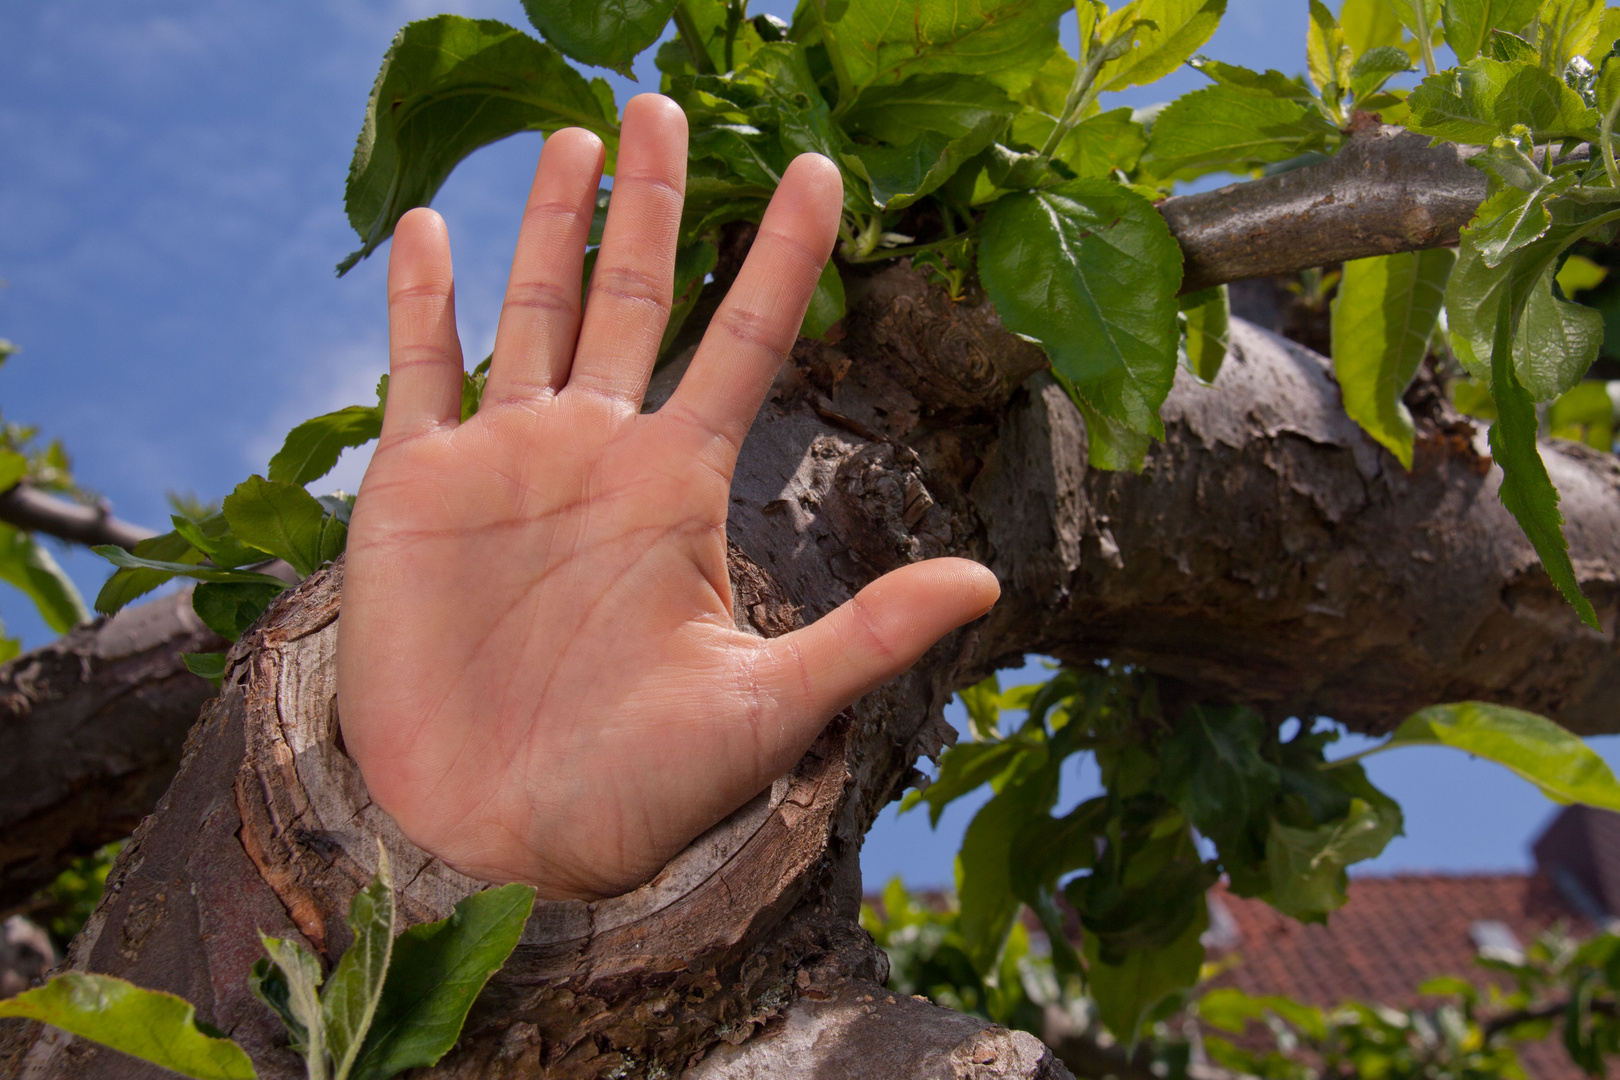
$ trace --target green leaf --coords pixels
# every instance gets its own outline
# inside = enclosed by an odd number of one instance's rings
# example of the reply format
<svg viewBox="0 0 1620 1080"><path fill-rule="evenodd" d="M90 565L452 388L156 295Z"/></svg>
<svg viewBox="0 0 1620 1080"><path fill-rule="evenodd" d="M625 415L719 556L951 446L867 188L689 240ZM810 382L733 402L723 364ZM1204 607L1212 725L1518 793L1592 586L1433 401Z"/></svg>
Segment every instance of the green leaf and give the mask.
<svg viewBox="0 0 1620 1080"><path fill-rule="evenodd" d="M1339 11L1339 21L1344 33L1346 42L1358 58L1379 47L1399 47L1402 43L1401 26L1390 0L1344 0Z"/></svg>
<svg viewBox="0 0 1620 1080"><path fill-rule="evenodd" d="M91 618L91 614L74 584L46 549L34 540L33 535L0 523L0 579L24 592L34 603L42 618L56 633L64 633Z"/></svg>
<svg viewBox="0 0 1620 1080"><path fill-rule="evenodd" d="M855 88L899 81L918 74L939 73L966 75L995 73L998 83L1011 90L1028 84L1057 46L1057 20L1073 7L1070 0L852 0L836 27L837 44Z"/></svg>
<svg viewBox="0 0 1620 1080"><path fill-rule="evenodd" d="M147 990L111 976L72 971L55 977L44 985L0 1002L0 1016L40 1021L185 1076L206 1080L251 1080L257 1075L247 1054L229 1039L209 1037L198 1030L193 1005L169 993Z"/></svg>
<svg viewBox="0 0 1620 1080"><path fill-rule="evenodd" d="M226 667L227 653L182 653L181 658L188 671L210 681L217 688L221 686Z"/></svg>
<svg viewBox="0 0 1620 1080"><path fill-rule="evenodd" d="M1347 414L1398 458L1405 469L1411 469L1415 433L1411 416L1401 399L1425 354L1443 303L1446 282L1456 258L1453 252L1443 248L1347 261L1332 308L1332 355Z"/></svg>
<svg viewBox="0 0 1620 1080"><path fill-rule="evenodd" d="M295 940L272 938L260 932L260 939L270 961L256 961L251 973L250 988L256 997L278 1014L288 1029L295 1051L303 1054L308 1077L326 1076L327 1053L326 1036L319 991L322 980L320 961L301 943Z"/></svg>
<svg viewBox="0 0 1620 1080"><path fill-rule="evenodd" d="M1579 384L1599 354L1605 331L1603 314L1591 307L1567 301L1554 294L1554 271L1550 266L1532 288L1521 317L1514 344L1514 368L1520 383L1534 401L1550 401Z"/></svg>
<svg viewBox="0 0 1620 1080"><path fill-rule="evenodd" d="M943 185L967 161L986 149L1005 125L1005 118L992 116L967 135L955 139L935 132L927 132L903 146L857 145L842 159L853 166L849 159L852 155L859 164L855 171L869 181L873 202L882 210L902 209Z"/></svg>
<svg viewBox="0 0 1620 1080"><path fill-rule="evenodd" d="M219 568L191 563L172 562L145 558L111 545L95 546L91 550L117 566L133 570L150 571L162 574L164 581L177 575L199 581L270 584L285 588L288 584L273 576L252 571ZM103 601L98 597L98 610Z"/></svg>
<svg viewBox="0 0 1620 1080"><path fill-rule="evenodd" d="M1279 910L1303 921L1318 921L1345 903L1346 866L1379 855L1399 826L1364 799L1351 799L1349 811L1342 820L1312 829L1292 828L1273 820L1266 845L1266 855L1272 881L1271 903Z"/></svg>
<svg viewBox="0 0 1620 1080"><path fill-rule="evenodd" d="M1129 953L1120 964L1105 963L1100 957L1095 935L1086 935L1083 946L1088 968L1088 988L1096 1003L1102 1023L1126 1046L1134 1046L1143 1020L1157 1005L1170 995L1196 983L1205 955L1200 939L1208 923L1207 906L1201 893L1198 900L1196 917L1176 939L1162 949Z"/></svg>
<svg viewBox="0 0 1620 1080"><path fill-rule="evenodd" d="M1307 39L1308 69L1312 80L1330 103L1335 105L1350 87L1350 70L1355 60L1341 27L1331 11L1319 0L1310 0Z"/></svg>
<svg viewBox="0 0 1620 1080"><path fill-rule="evenodd" d="M958 692L969 717L969 726L974 738L980 741L994 741L999 739L1001 696L998 677L994 673L985 679Z"/></svg>
<svg viewBox="0 0 1620 1080"><path fill-rule="evenodd" d="M1133 109L1119 108L1093 116L1079 123L1067 134L1054 151L1053 157L1067 166L1078 178L1109 177L1116 169L1128 172L1134 168L1148 143L1146 129L1133 119ZM1055 118L1027 109L1015 119L1011 135L1015 142L1032 147L1041 147L1056 124Z"/></svg>
<svg viewBox="0 0 1620 1080"><path fill-rule="evenodd" d="M1160 215L1144 197L1109 181L1082 179L1000 198L990 207L981 226L979 274L1005 326L1042 343L1056 370L1092 408L1136 432L1162 436L1158 410L1173 383L1179 328L1176 315L1181 273L1180 250Z"/></svg>
<svg viewBox="0 0 1620 1080"><path fill-rule="evenodd" d="M1081 396L1069 381L1054 373L1054 378L1066 391L1081 413L1086 425L1088 445L1088 462L1091 467L1109 471L1127 471L1140 473L1144 467L1146 455L1151 445L1152 435L1132 428L1125 423L1102 414Z"/></svg>
<svg viewBox="0 0 1620 1080"><path fill-rule="evenodd" d="M1594 289L1606 279L1609 272L1608 268L1580 255L1570 255L1555 275L1555 281L1565 296L1572 297L1579 291Z"/></svg>
<svg viewBox="0 0 1620 1080"><path fill-rule="evenodd" d="M500 969L518 942L534 905L534 889L515 884L489 889L461 900L447 919L410 927L396 940L389 974L365 1044L350 1076L352 1080L385 1080L407 1069L433 1065L455 1043L470 1008L490 976Z"/></svg>
<svg viewBox="0 0 1620 1080"><path fill-rule="evenodd" d="M1426 77L1407 99L1411 110L1407 125L1412 131L1454 141L1487 145L1519 124L1528 128L1535 142L1567 137L1596 140L1598 116L1570 86L1539 68L1525 63L1506 63L1480 55L1465 65Z"/></svg>
<svg viewBox="0 0 1620 1080"><path fill-rule="evenodd" d="M134 600L176 576L176 571L164 569L178 562L184 569L197 569L190 564L201 562L204 556L193 548L192 543L176 531L139 541L130 553L116 547L92 547L93 551L120 567L102 587L95 602L96 610L104 614L112 614ZM136 561L129 563L121 561L132 554Z"/></svg>
<svg viewBox="0 0 1620 1080"><path fill-rule="evenodd" d="M1160 785L1164 794L1198 830L1218 842L1234 828L1240 829L1279 792L1280 779L1277 768L1262 758L1259 750L1269 731L1260 715L1247 707L1220 708L1195 704L1184 712L1170 735L1160 745Z"/></svg>
<svg viewBox="0 0 1620 1080"><path fill-rule="evenodd" d="M232 534L223 514L216 513L200 521L193 521L178 515L171 515L174 531L187 540L194 549L202 553L216 566L229 569L266 560L264 553L244 545Z"/></svg>
<svg viewBox="0 0 1620 1080"><path fill-rule="evenodd" d="M1394 47L1382 47L1373 49L1356 59L1349 72L1350 88L1358 102L1379 91L1391 76L1412 70L1414 66L1409 55L1402 49Z"/></svg>
<svg viewBox="0 0 1620 1080"><path fill-rule="evenodd" d="M305 485L329 473L336 464L343 449L361 446L378 437L381 429L383 409L379 406L352 406L316 417L300 424L289 433L280 450L270 459L267 476L269 480Z"/></svg>
<svg viewBox="0 0 1620 1080"><path fill-rule="evenodd" d="M0 450L0 491L9 490L17 485L26 475L28 468L28 463L25 456L10 450Z"/></svg>
<svg viewBox="0 0 1620 1080"><path fill-rule="evenodd" d="M334 1067L333 1080L347 1080L361 1049L383 993L393 948L394 897L386 851L379 842L377 872L371 881L352 898L347 920L354 939L333 970L321 993L322 1022Z"/></svg>
<svg viewBox="0 0 1620 1080"><path fill-rule="evenodd" d="M830 259L823 268L800 328L800 336L817 339L821 339L845 315L845 295L842 281L835 263Z"/></svg>
<svg viewBox="0 0 1620 1080"><path fill-rule="evenodd" d="M274 585L263 583L202 583L195 588L192 598L193 609L206 625L220 636L231 642L237 641L250 625L258 619L287 587L285 583L278 582Z"/></svg>
<svg viewBox="0 0 1620 1080"><path fill-rule="evenodd" d="M1182 358L1186 367L1206 386L1214 383L1228 350L1230 342L1230 308L1227 286L1221 285L1180 296L1178 303L1184 322L1184 332Z"/></svg>
<svg viewBox="0 0 1620 1080"><path fill-rule="evenodd" d="M1487 48L1481 54L1505 62L1517 62L1536 63L1538 59L1537 51L1531 43L1516 34L1493 28L1488 35Z"/></svg>
<svg viewBox="0 0 1620 1080"><path fill-rule="evenodd" d="M851 135L862 136L898 146L914 141L922 132L933 132L956 140L975 131L987 122L1011 116L1018 108L1002 89L985 79L957 74L918 75L898 84L866 88L842 117L842 127Z"/></svg>
<svg viewBox="0 0 1620 1080"><path fill-rule="evenodd" d="M611 68L628 77L631 73L631 61L660 37L676 5L676 0L523 0L523 7L530 22L548 42L575 60L588 65Z"/></svg>
<svg viewBox="0 0 1620 1080"><path fill-rule="evenodd" d="M1263 96L1306 102L1313 101L1314 95L1301 77L1290 77L1273 69L1260 72L1197 55L1188 61L1189 66L1210 78L1217 84L1243 90Z"/></svg>
<svg viewBox="0 0 1620 1080"><path fill-rule="evenodd" d="M944 809L949 803L1016 768L1023 769L1022 760L1025 754L1044 755L1044 750L1027 740L1009 739L1004 741L967 743L951 747L939 759L939 777L922 791L918 801L928 803L930 810L930 826L936 826Z"/></svg>
<svg viewBox="0 0 1620 1080"><path fill-rule="evenodd" d="M1442 14L1446 42L1454 50L1460 62L1465 63L1486 52L1491 30L1498 28L1511 32L1524 28L1534 19L1539 6L1539 0L1446 0Z"/></svg>
<svg viewBox="0 0 1620 1080"><path fill-rule="evenodd" d="M1583 56L1597 44L1599 30L1605 13L1605 0L1543 0L1536 22L1538 52L1542 68L1562 77L1570 60L1575 57ZM1600 53L1608 53L1606 46Z"/></svg>
<svg viewBox="0 0 1620 1080"><path fill-rule="evenodd" d="M1439 29L1441 18L1440 11L1442 0L1391 0L1392 6L1401 24L1416 37L1420 37L1426 28L1430 33Z"/></svg>
<svg viewBox="0 0 1620 1080"><path fill-rule="evenodd" d="M299 485L267 480L255 474L237 486L223 502L223 512L234 534L243 542L289 563L301 577L306 577L342 551L346 528L343 523L327 513L319 502Z"/></svg>
<svg viewBox="0 0 1620 1080"><path fill-rule="evenodd" d="M993 970L1020 905L1010 888L1010 849L1020 828L1035 816L1048 813L1057 795L1057 767L1044 752L1032 753L1025 764L1025 774L1010 781L976 813L965 834L956 861L957 890L960 904L958 927L965 940L965 950L975 970L984 975Z"/></svg>
<svg viewBox="0 0 1620 1080"><path fill-rule="evenodd" d="M1141 19L1151 24L1138 26L1124 55L1102 64L1092 85L1099 92L1119 91L1131 86L1152 83L1175 70L1209 40L1218 26L1226 7L1226 0L1133 0L1112 13L1099 24L1097 32L1103 42L1109 41Z"/></svg>
<svg viewBox="0 0 1620 1080"><path fill-rule="evenodd" d="M1335 130L1317 109L1302 102L1253 93L1230 85L1215 85L1183 95L1171 103L1153 123L1143 167L1158 177L1190 179L1209 171L1243 171L1292 158L1309 150L1321 150Z"/></svg>
<svg viewBox="0 0 1620 1080"><path fill-rule="evenodd" d="M1504 473L1498 492L1501 501L1517 520L1543 563L1544 570L1587 625L1601 629L1592 605L1582 593L1569 558L1558 505L1559 497L1536 447L1538 422L1532 400L1518 380L1513 363L1511 301L1505 297L1500 306L1492 349L1492 393L1500 417L1489 429L1488 437L1493 457Z"/></svg>
<svg viewBox="0 0 1620 1080"><path fill-rule="evenodd" d="M1589 381L1578 384L1553 402L1547 413L1549 436L1579 441L1601 451L1612 452L1614 439L1615 404L1610 392L1610 383L1602 381Z"/></svg>
<svg viewBox="0 0 1620 1080"><path fill-rule="evenodd" d="M618 125L590 84L556 50L501 22L442 15L406 25L392 41L372 91L346 185L345 208L363 245L338 265L341 275L387 240L400 216L413 207L428 204L457 163L478 148L521 131L538 130L548 134L567 126L581 126L596 132L608 145L609 169L616 149Z"/></svg>
<svg viewBox="0 0 1620 1080"><path fill-rule="evenodd" d="M1598 355L1603 335L1602 315L1589 307L1564 300L1554 294L1555 263L1542 259L1540 275L1522 285L1523 307L1513 338L1512 353L1518 388L1533 400L1551 400L1578 383ZM1491 361L1496 316L1516 276L1526 272L1518 256L1497 268L1487 267L1469 232L1463 232L1458 261L1447 285L1446 305L1453 351L1469 373L1489 387L1494 383ZM1557 236L1538 243L1557 243Z"/></svg>
<svg viewBox="0 0 1620 1080"><path fill-rule="evenodd" d="M1508 707L1482 702L1468 701L1428 707L1410 716L1395 730L1385 747L1420 744L1449 746L1503 765L1536 785L1550 799L1559 803L1578 803L1620 812L1620 784L1604 760L1581 739L1545 717Z"/></svg>

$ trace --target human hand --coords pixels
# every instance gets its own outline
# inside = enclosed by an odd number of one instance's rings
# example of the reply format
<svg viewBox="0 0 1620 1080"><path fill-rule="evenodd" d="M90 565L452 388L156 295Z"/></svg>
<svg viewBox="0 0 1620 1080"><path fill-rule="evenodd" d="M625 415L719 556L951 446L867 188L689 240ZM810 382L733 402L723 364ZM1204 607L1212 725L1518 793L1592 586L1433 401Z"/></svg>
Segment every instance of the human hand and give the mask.
<svg viewBox="0 0 1620 1080"><path fill-rule="evenodd" d="M613 896L649 879L684 845L788 770L837 710L906 669L945 632L988 611L1000 591L990 571L959 558L917 563L887 574L816 624L768 641L738 631L733 620L724 538L730 481L741 442L794 338L836 234L841 204L840 174L825 157L803 155L786 171L743 268L671 400L651 415L638 412L668 314L685 175L686 119L673 101L646 94L628 104L605 236L581 318L581 268L604 151L594 134L569 128L546 140L523 220L480 411L459 424L463 361L455 327L450 253L444 221L427 208L405 214L395 231L389 265L390 385L382 433L351 517L337 660L342 735L375 800L416 844L480 880L531 882L548 898Z"/></svg>

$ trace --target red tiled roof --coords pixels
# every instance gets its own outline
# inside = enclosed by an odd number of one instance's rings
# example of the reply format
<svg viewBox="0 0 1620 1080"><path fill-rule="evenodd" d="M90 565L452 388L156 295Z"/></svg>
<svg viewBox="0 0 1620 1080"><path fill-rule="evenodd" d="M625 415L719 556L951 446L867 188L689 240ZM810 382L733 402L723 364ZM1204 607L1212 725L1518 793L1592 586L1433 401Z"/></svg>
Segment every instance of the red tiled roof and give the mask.
<svg viewBox="0 0 1620 1080"><path fill-rule="evenodd" d="M1503 922L1523 944L1560 921L1579 937L1595 930L1574 911L1546 878L1536 875L1411 875L1357 878L1351 883L1348 905L1333 913L1326 924L1300 924L1260 900L1237 898L1218 885L1211 893L1212 901L1222 903L1236 923L1241 942L1228 950L1211 950L1213 956L1236 951L1242 960L1222 982L1252 993L1277 993L1320 1006L1353 999L1404 1007L1416 1003L1415 986L1435 975L1457 975L1477 982L1488 973L1473 962L1478 951L1469 931L1476 921Z"/></svg>
<svg viewBox="0 0 1620 1080"><path fill-rule="evenodd" d="M1530 875L1455 875L1421 874L1356 878L1349 887L1349 902L1322 924L1300 924L1261 901L1232 896L1222 885L1211 891L1211 903L1225 908L1238 940L1227 946L1211 949L1211 959L1228 955L1239 961L1214 984L1233 986L1253 995L1280 994L1321 1007L1354 1000L1404 1007L1420 1003L1414 988L1436 975L1457 975L1483 988L1490 980L1506 987L1506 981L1476 964L1477 947L1470 932L1474 923L1488 921L1504 923L1523 945L1556 923L1579 937L1595 931L1591 923L1577 914L1548 878L1539 873ZM1556 1038L1520 1047L1521 1060L1532 1080L1576 1080L1585 1075L1573 1065ZM1222 920L1213 911L1212 928Z"/></svg>

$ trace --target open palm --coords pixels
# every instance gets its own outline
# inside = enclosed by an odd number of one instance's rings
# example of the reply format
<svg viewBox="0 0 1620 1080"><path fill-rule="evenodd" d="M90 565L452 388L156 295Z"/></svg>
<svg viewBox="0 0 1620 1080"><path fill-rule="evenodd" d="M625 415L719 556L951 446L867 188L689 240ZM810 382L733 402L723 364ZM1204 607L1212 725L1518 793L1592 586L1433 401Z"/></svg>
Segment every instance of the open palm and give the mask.
<svg viewBox="0 0 1620 1080"><path fill-rule="evenodd" d="M522 226L480 412L459 424L463 361L455 330L450 252L442 219L428 209L409 212L396 228L389 267L390 389L382 435L352 514L337 668L343 733L374 797L415 843L479 879L530 881L549 897L613 896L650 878L681 847L787 770L839 708L908 667L940 635L987 610L998 594L993 575L969 561L941 559L896 570L814 625L768 642L736 630L732 615L724 536L731 473L744 436L793 339L838 229L840 176L827 159L806 154L787 170L746 263L672 399L654 414L638 410L668 315L685 174L686 120L670 100L645 94L627 107L611 210L582 318L579 281L604 150L593 134L571 128L545 144Z"/></svg>

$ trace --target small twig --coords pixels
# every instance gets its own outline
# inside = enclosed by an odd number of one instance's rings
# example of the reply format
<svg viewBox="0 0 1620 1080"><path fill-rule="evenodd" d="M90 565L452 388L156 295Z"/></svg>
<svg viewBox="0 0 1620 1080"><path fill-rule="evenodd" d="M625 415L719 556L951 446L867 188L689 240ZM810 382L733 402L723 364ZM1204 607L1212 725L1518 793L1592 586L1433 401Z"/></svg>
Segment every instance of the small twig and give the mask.
<svg viewBox="0 0 1620 1080"><path fill-rule="evenodd" d="M88 546L109 544L131 550L138 541L157 535L152 531L113 517L107 505L89 506L48 494L24 483L0 494L0 520L23 530L45 533L71 542Z"/></svg>

